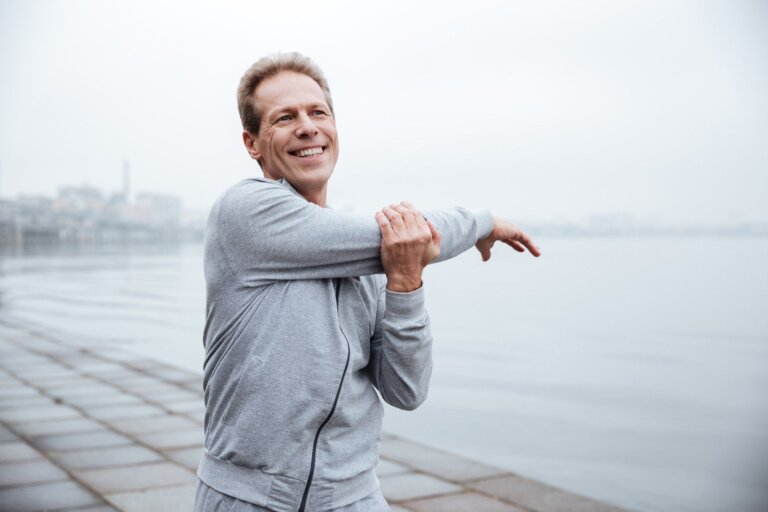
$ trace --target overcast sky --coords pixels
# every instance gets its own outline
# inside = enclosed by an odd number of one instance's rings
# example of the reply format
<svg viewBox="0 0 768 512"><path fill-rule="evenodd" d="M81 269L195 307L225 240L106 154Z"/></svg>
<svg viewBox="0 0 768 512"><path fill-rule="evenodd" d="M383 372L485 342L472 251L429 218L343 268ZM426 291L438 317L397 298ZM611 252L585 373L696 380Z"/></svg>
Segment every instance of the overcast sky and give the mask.
<svg viewBox="0 0 768 512"><path fill-rule="evenodd" d="M242 146L234 92L241 75L252 62L269 52L299 50L316 60L327 73L335 103L342 152L328 195L331 205L366 212L405 198L424 208L459 205L488 208L518 220L581 220L591 214L630 213L640 220L678 223L768 220L768 9L762 1L588 2L318 2L68 1L0 0L0 196L9 198L21 193L53 195L62 184L89 184L110 191L121 187L123 158L131 159L132 190L177 193L188 207L206 209L229 184L261 173Z"/></svg>

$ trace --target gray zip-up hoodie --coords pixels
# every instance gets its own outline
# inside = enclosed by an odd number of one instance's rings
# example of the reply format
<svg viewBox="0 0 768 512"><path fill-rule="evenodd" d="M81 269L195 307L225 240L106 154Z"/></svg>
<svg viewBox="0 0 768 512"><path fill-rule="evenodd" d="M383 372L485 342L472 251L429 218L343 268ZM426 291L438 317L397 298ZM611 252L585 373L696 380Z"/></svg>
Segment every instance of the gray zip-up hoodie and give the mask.
<svg viewBox="0 0 768 512"><path fill-rule="evenodd" d="M388 404L404 409L415 409L426 397L431 369L431 337L422 288L410 293L387 292L380 259L380 232L374 216L345 213L318 206L305 200L284 180L257 178L242 181L225 192L214 204L207 223L205 247L205 275L207 286L207 317L204 331L205 448L197 475L207 485L227 495L280 512L327 511L359 500L379 489L376 475L383 411L375 389ZM492 231L491 213L456 209L424 213L437 226L442 236L440 261L455 257Z"/></svg>

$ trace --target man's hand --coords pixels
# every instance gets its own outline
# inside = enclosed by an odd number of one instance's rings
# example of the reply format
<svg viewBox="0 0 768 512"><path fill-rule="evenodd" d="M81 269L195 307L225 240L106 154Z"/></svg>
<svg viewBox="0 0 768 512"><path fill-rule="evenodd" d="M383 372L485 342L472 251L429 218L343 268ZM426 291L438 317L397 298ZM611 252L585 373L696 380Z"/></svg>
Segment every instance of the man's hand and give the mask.
<svg viewBox="0 0 768 512"><path fill-rule="evenodd" d="M535 245L530 237L515 225L498 217L494 217L494 222L491 234L487 237L477 242L475 246L481 254L483 261L488 261L491 256L491 248L497 240L505 243L519 252L524 252L526 247L533 256L538 257L541 253L539 248Z"/></svg>
<svg viewBox="0 0 768 512"><path fill-rule="evenodd" d="M432 222L425 219L410 203L402 202L398 205L391 205L376 213L376 219L379 225L382 237L381 252L381 259L387 278L387 289L396 292L410 292L420 288L423 268L439 255L441 239L440 234Z"/></svg>

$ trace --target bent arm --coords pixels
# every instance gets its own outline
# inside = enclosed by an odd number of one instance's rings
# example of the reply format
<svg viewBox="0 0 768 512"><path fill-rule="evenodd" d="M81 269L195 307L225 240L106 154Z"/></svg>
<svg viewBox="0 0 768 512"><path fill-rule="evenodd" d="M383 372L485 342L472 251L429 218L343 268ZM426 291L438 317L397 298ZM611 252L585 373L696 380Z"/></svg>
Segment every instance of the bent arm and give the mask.
<svg viewBox="0 0 768 512"><path fill-rule="evenodd" d="M388 291L382 283L379 297L376 326L370 345L369 376L385 402L395 407L406 410L412 410L419 406L427 397L432 368L432 338L429 318L424 305L424 292L423 287L408 293L399 293Z"/></svg>
<svg viewBox="0 0 768 512"><path fill-rule="evenodd" d="M383 273L380 255L381 234L374 216L347 213L320 207L307 201L287 186L277 181L259 178L244 181L232 188L218 200L210 214L206 230L206 242L240 277L245 285L257 285L278 280L347 277ZM450 210L431 212L427 215L441 231L443 238L440 260L451 258L472 247L492 227L492 218L488 212L475 213L459 208Z"/></svg>

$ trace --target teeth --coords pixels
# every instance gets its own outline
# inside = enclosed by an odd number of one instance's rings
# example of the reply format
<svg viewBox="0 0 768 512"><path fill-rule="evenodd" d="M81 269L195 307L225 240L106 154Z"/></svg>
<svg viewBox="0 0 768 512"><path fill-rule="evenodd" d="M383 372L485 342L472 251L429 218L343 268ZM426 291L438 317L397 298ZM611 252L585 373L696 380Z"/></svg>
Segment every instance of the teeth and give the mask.
<svg viewBox="0 0 768 512"><path fill-rule="evenodd" d="M315 147L317 148L312 148L301 150L297 152L297 155L301 157L309 156L322 153L323 151L322 147Z"/></svg>

